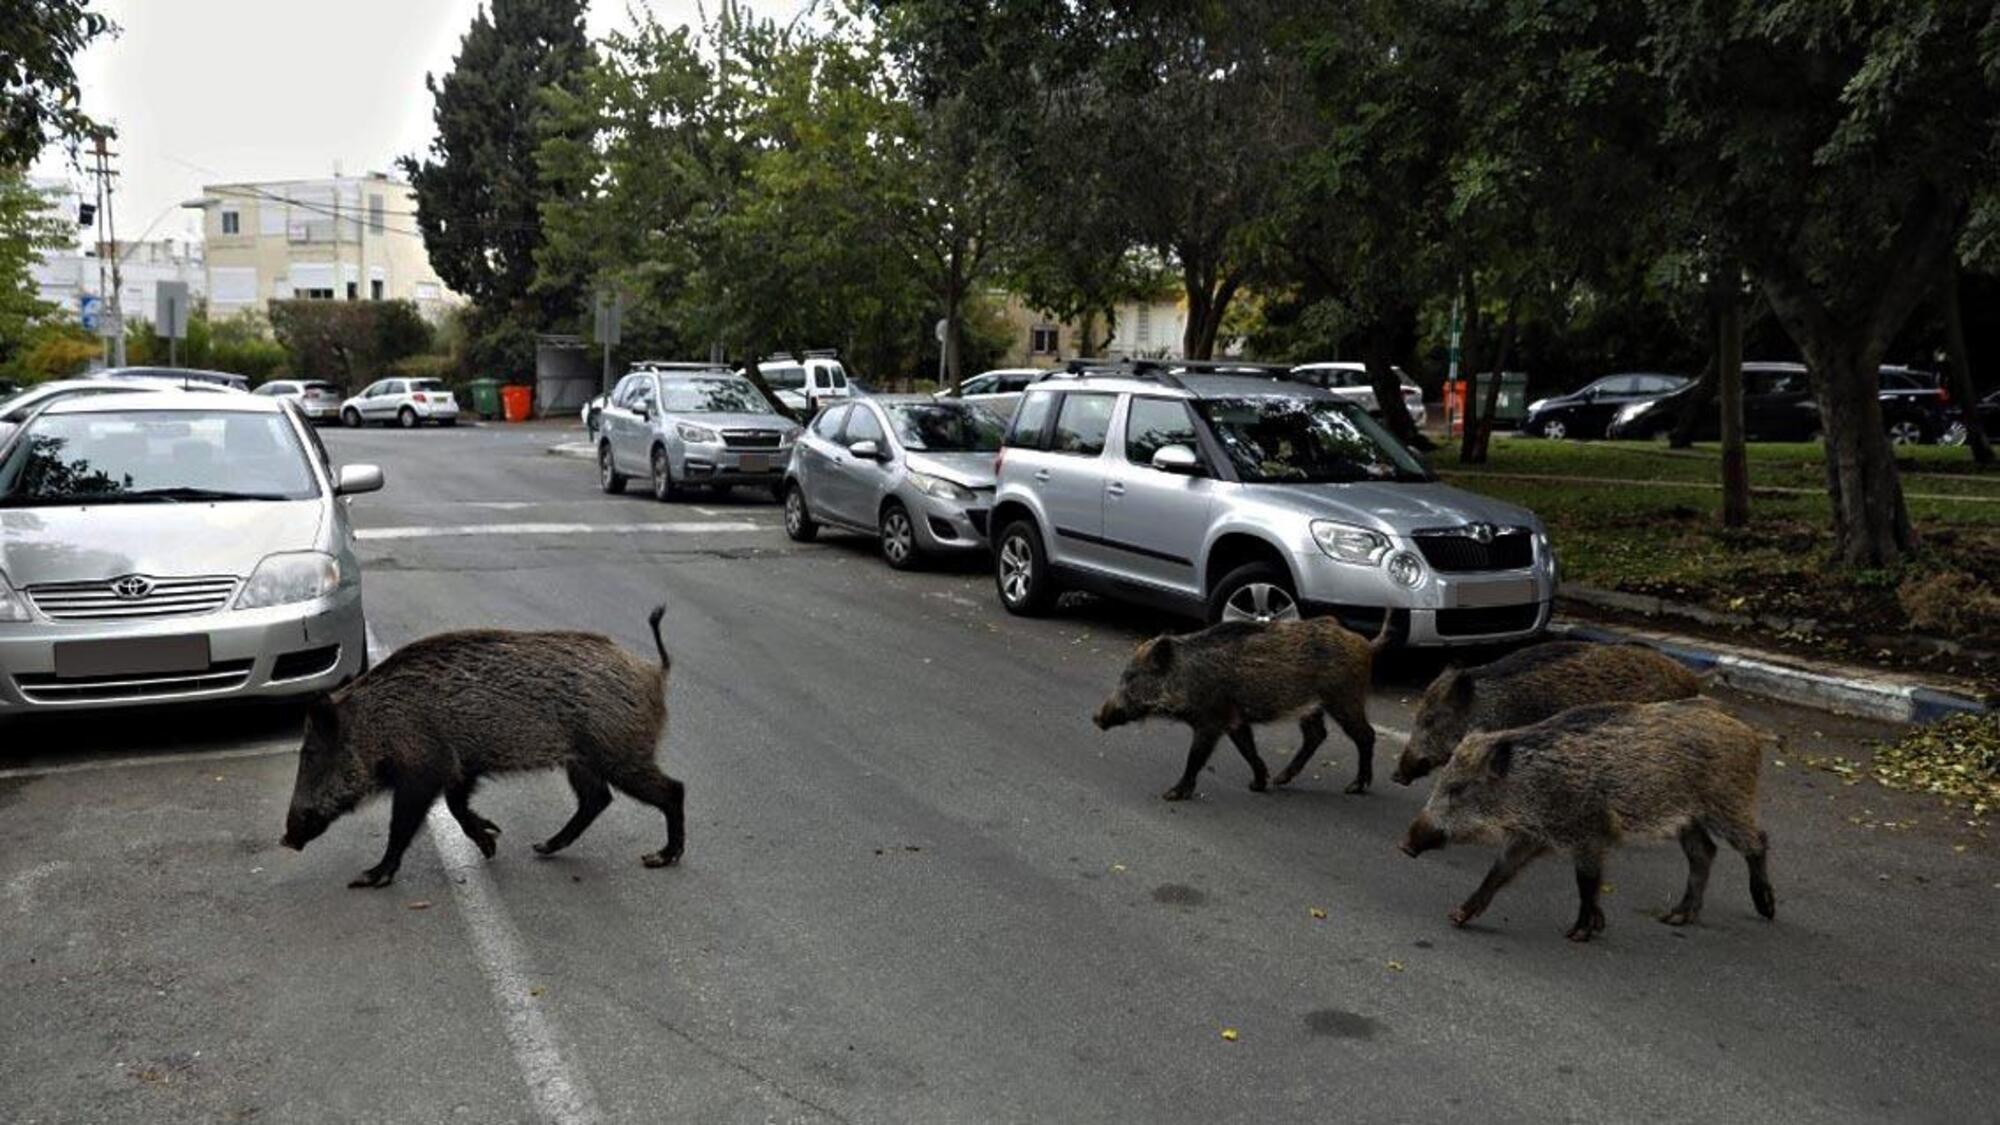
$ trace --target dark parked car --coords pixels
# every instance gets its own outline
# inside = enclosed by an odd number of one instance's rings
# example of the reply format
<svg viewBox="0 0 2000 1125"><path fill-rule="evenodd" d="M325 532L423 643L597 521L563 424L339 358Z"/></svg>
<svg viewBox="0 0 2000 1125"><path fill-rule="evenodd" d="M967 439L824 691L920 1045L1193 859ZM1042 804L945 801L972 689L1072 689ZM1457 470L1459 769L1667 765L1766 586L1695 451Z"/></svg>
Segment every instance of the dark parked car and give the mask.
<svg viewBox="0 0 2000 1125"><path fill-rule="evenodd" d="M1683 376L1651 373L1627 373L1603 377L1574 392L1535 401L1529 405L1522 427L1523 433L1554 439L1601 439L1614 416L1626 405L1671 392L1687 385L1689 380Z"/></svg>
<svg viewBox="0 0 2000 1125"><path fill-rule="evenodd" d="M1990 440L2000 440L2000 391L1995 391L1980 399L1974 409L1981 429ZM1966 443L1968 435L1964 421L1955 409L1948 408L1946 425L1939 439L1941 444L1956 446Z"/></svg>
<svg viewBox="0 0 2000 1125"><path fill-rule="evenodd" d="M1780 442L1811 441L1823 433L1819 411L1804 364L1781 362L1746 362L1743 366L1745 440ZM1882 406L1885 428L1894 443L1936 442L1944 430L1944 397L1933 374L1886 366L1882 371ZM1681 389L1656 398L1627 405L1614 416L1606 435L1612 438L1650 440L1666 436L1674 428L1685 400L1697 387L1692 382ZM1711 405L1699 421L1695 439L1710 442L1720 438L1720 406Z"/></svg>

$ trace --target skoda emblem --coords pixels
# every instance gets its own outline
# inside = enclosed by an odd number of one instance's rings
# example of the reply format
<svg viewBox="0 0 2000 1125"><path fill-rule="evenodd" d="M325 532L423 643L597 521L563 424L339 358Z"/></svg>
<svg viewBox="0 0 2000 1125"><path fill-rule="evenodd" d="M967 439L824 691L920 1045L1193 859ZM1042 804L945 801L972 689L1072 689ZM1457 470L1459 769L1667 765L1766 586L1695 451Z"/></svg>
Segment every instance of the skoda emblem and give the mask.
<svg viewBox="0 0 2000 1125"><path fill-rule="evenodd" d="M1495 537L1496 529L1493 524L1480 522L1466 524L1467 534L1476 542L1480 544L1490 544Z"/></svg>
<svg viewBox="0 0 2000 1125"><path fill-rule="evenodd" d="M144 599L153 591L155 584L150 578L138 575L130 575L114 580L110 585L111 591L121 600L137 600Z"/></svg>

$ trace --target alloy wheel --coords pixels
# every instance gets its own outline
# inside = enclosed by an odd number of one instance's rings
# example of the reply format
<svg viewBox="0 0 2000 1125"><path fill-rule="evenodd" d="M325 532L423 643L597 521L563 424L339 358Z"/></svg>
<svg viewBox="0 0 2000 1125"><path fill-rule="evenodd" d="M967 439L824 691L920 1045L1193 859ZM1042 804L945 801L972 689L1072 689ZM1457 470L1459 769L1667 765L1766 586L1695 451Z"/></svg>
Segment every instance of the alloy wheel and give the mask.
<svg viewBox="0 0 2000 1125"><path fill-rule="evenodd" d="M669 461L664 449L656 448L653 452L651 462L652 485L655 498L662 501L670 499L674 490Z"/></svg>
<svg viewBox="0 0 2000 1125"><path fill-rule="evenodd" d="M786 493L784 515L786 528L789 534L797 536L803 526L805 515L803 498L798 489L794 488Z"/></svg>
<svg viewBox="0 0 2000 1125"><path fill-rule="evenodd" d="M1552 440L1563 440L1567 437L1566 425L1560 420L1550 420L1543 425L1543 437Z"/></svg>
<svg viewBox="0 0 2000 1125"><path fill-rule="evenodd" d="M1907 419L1891 423L1888 428L1888 436L1891 444L1896 446L1913 445L1921 443L1923 435L1921 427L1915 422Z"/></svg>
<svg viewBox="0 0 2000 1125"><path fill-rule="evenodd" d="M1000 579L1003 595L1010 604L1019 604L1025 601L1029 593L1033 568L1033 549L1022 536L1016 535L1007 538L1002 545L999 557Z"/></svg>
<svg viewBox="0 0 2000 1125"><path fill-rule="evenodd" d="M1968 439L1968 431L1964 421L1953 421L1943 432L1940 436L1939 443L1948 446L1962 446Z"/></svg>
<svg viewBox="0 0 2000 1125"><path fill-rule="evenodd" d="M883 516L881 530L881 542L884 556L892 566L901 567L909 562L914 552L914 531L907 513L899 507L893 507Z"/></svg>
<svg viewBox="0 0 2000 1125"><path fill-rule="evenodd" d="M1283 588L1271 583L1253 582L1245 585L1230 596L1225 603L1221 617L1225 621L1244 621L1265 622L1298 620L1300 614L1295 598Z"/></svg>

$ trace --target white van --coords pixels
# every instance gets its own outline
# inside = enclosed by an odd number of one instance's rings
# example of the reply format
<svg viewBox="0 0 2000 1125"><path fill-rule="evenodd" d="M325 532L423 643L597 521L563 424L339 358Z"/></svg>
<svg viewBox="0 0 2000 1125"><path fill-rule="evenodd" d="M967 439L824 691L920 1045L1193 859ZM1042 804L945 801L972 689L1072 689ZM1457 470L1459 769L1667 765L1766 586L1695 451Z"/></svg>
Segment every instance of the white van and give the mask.
<svg viewBox="0 0 2000 1125"><path fill-rule="evenodd" d="M808 353L803 360L782 356L761 362L759 370L770 389L789 408L802 416L809 417L831 402L851 397L853 392L844 369L838 359L826 354Z"/></svg>

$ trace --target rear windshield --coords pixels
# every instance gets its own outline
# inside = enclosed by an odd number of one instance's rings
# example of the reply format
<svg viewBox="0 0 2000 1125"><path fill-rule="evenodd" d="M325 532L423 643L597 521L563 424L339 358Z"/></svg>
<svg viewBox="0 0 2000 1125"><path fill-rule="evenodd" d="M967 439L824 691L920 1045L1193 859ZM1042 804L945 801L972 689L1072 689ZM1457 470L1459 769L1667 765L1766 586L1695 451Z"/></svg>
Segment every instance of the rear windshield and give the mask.
<svg viewBox="0 0 2000 1125"><path fill-rule="evenodd" d="M769 413L769 406L751 383L744 379L728 378L662 380L662 411L666 413Z"/></svg>
<svg viewBox="0 0 2000 1125"><path fill-rule="evenodd" d="M297 500L318 496L319 488L291 425L283 414L189 411L131 411L40 416L26 426L0 462L0 507L114 503Z"/></svg>
<svg viewBox="0 0 2000 1125"><path fill-rule="evenodd" d="M303 390L311 392L336 392L337 388L332 383L321 381L312 381L302 384Z"/></svg>
<svg viewBox="0 0 2000 1125"><path fill-rule="evenodd" d="M411 381L409 385L410 390L414 392L425 392L448 393L448 388L443 381L435 379L420 379Z"/></svg>
<svg viewBox="0 0 2000 1125"><path fill-rule="evenodd" d="M1005 430L1004 424L991 413L956 403L899 403L887 405L887 411L898 440L907 450L926 452L994 452L999 449Z"/></svg>
<svg viewBox="0 0 2000 1125"><path fill-rule="evenodd" d="M805 384L805 371L803 367L785 365L761 368L761 372L765 381L774 391L803 388Z"/></svg>
<svg viewBox="0 0 2000 1125"><path fill-rule="evenodd" d="M1433 478L1423 464L1362 410L1348 402L1274 395L1202 399L1196 403L1243 481L1259 483L1348 483L1366 481L1427 481Z"/></svg>

